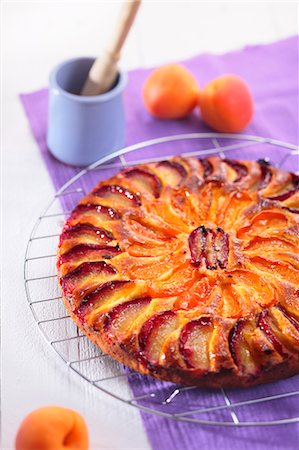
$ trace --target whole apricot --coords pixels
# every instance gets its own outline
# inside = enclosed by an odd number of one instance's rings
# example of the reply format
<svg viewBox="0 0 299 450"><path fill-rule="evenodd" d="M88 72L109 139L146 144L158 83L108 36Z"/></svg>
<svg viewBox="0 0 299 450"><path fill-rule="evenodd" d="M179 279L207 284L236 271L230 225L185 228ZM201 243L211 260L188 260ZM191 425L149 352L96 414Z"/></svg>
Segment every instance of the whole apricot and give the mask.
<svg viewBox="0 0 299 450"><path fill-rule="evenodd" d="M64 450L69 449L84 450L88 450L88 432L86 424L83 418L75 411L66 408L54 406L48 406L36 410L27 415L21 424L17 433L15 446L17 450Z"/></svg>
<svg viewBox="0 0 299 450"><path fill-rule="evenodd" d="M182 118L191 113L198 101L199 88L196 80L193 76L190 71L180 64L170 64L161 67L153 71L148 77L143 87L143 98L146 109L155 117L162 119L177 119Z"/></svg>
<svg viewBox="0 0 299 450"><path fill-rule="evenodd" d="M220 132L230 133L239 132L245 128L249 123L253 114L253 100L248 85L240 78L233 75L223 75L209 82L200 93L199 104L201 112L202 120L213 129Z"/></svg>

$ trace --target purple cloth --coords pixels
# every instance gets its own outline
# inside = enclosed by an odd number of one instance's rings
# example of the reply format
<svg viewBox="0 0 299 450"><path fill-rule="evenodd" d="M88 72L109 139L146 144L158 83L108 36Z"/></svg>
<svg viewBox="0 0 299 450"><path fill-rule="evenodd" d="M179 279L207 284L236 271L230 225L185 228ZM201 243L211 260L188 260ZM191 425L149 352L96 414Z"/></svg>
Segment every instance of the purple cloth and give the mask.
<svg viewBox="0 0 299 450"><path fill-rule="evenodd" d="M246 80L252 91L255 103L255 113L252 123L244 132L248 134L270 137L298 145L298 37L292 37L273 44L247 47L242 50L220 55L203 54L184 62L197 78L201 86L213 78L225 73L234 73ZM229 449L233 447L244 450L254 449L291 450L299 449L299 423L272 427L234 428L203 426L196 424L174 421L154 415L142 412L143 423L153 450L195 450L208 447L210 450ZM143 107L140 93L144 80L150 71L146 69L129 72L129 81L125 94L127 145L151 138L182 133L211 131L199 121L196 111L187 119L176 121L158 121L150 117ZM159 393L155 397L139 400L139 404L148 407L159 408L161 412L177 412L178 408L187 410L224 404L223 394L216 390L185 390L177 396L168 404L161 404L174 390L172 383L162 383L137 374L128 378L135 398L154 391ZM44 89L33 93L22 95L21 99L30 122L33 133L56 189L79 170L58 162L48 151L46 145L47 112L48 92ZM299 406L298 397L294 396L277 401L264 402L262 409L255 404L236 409L240 421L272 420L284 417L299 417ZM240 401L284 392L299 391L299 376L283 381L245 390L226 390L227 394L232 402ZM273 163L279 163L285 154L285 149L254 145L248 149L244 149L231 152L229 157L255 159L268 155ZM215 414L209 413L193 414L193 418L232 421L229 411L225 409ZM292 156L286 160L284 167L289 170L298 170L298 157ZM138 154L139 157L151 154L154 150L148 149ZM87 188L91 187L96 181L95 175L91 176ZM195 143L181 147L181 151L194 147Z"/></svg>

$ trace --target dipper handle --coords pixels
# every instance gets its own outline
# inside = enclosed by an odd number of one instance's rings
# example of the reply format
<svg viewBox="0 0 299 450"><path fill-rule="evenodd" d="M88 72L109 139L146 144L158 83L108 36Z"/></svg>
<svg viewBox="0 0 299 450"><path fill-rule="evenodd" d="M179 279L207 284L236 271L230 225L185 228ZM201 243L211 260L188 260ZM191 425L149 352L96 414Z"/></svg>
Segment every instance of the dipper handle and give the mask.
<svg viewBox="0 0 299 450"><path fill-rule="evenodd" d="M124 44L130 29L133 23L141 2L141 0L129 0L123 4L119 18L119 20L111 39L110 44L102 57L96 59L91 68L80 95L90 96L103 94L109 90L115 81L117 74L117 64L120 57L121 50Z"/></svg>

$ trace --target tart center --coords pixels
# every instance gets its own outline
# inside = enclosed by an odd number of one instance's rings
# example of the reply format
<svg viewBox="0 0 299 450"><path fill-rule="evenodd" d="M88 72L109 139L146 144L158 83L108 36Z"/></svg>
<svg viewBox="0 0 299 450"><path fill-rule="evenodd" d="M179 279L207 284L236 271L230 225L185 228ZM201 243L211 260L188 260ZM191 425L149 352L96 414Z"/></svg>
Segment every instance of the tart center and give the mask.
<svg viewBox="0 0 299 450"><path fill-rule="evenodd" d="M196 267L203 266L210 270L225 269L228 263L229 243L229 236L221 227L209 228L204 225L200 225L199 227L193 230L189 236L188 242L191 255L191 264Z"/></svg>

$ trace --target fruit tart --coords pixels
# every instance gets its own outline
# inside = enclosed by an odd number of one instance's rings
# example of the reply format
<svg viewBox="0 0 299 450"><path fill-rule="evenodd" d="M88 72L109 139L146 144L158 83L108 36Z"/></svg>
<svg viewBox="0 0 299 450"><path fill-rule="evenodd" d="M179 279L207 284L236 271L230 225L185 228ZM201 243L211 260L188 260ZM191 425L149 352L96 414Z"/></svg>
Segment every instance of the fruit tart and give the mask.
<svg viewBox="0 0 299 450"><path fill-rule="evenodd" d="M57 265L63 300L72 318L85 335L111 357L140 373L176 383L209 387L245 387L285 378L299 373L299 205L298 176L275 168L264 161L240 161L215 157L204 159L175 157L168 160L128 167L109 179L100 182L78 205L67 220L60 236Z"/></svg>

